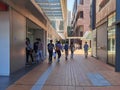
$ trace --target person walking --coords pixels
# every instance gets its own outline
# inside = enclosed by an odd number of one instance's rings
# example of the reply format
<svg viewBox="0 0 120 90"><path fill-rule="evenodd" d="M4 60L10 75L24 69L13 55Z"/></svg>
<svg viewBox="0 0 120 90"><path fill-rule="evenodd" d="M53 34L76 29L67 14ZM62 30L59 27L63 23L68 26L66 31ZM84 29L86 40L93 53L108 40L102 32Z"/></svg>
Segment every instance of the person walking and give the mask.
<svg viewBox="0 0 120 90"><path fill-rule="evenodd" d="M26 38L26 64L29 64L29 55L31 57L32 63L34 62L32 52L33 54L32 44L31 46L30 39L28 38Z"/></svg>
<svg viewBox="0 0 120 90"><path fill-rule="evenodd" d="M84 45L84 50L85 58L87 58L88 54L88 49L89 47L86 41Z"/></svg>
<svg viewBox="0 0 120 90"><path fill-rule="evenodd" d="M60 42L61 41L57 41L56 46L56 51L58 55L58 62L60 62L61 53L61 49L63 52L62 47L62 46Z"/></svg>
<svg viewBox="0 0 120 90"><path fill-rule="evenodd" d="M68 51L69 47L68 42L67 40L64 46L65 54L65 60L68 60Z"/></svg>
<svg viewBox="0 0 120 90"><path fill-rule="evenodd" d="M71 58L73 58L75 47L73 42L71 42L70 47L71 54Z"/></svg>
<svg viewBox="0 0 120 90"><path fill-rule="evenodd" d="M54 45L52 42L54 41L50 40L50 44L49 42L47 46L48 46L49 59L49 63L52 63L52 57L53 53Z"/></svg>

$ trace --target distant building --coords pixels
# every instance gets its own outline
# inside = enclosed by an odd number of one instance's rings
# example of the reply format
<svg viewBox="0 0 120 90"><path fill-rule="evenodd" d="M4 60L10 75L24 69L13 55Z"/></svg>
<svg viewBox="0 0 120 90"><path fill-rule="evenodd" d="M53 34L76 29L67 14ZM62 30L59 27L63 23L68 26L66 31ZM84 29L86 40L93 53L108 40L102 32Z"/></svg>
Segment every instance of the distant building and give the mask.
<svg viewBox="0 0 120 90"><path fill-rule="evenodd" d="M71 26L72 16L71 15L71 11L68 11L67 18L67 26Z"/></svg>
<svg viewBox="0 0 120 90"><path fill-rule="evenodd" d="M84 35L87 35L90 30L90 0L75 0L74 3L72 16L73 16L72 24L74 36L77 37L84 37ZM83 43L87 40L85 37L85 40L80 40L79 42L81 47L82 45L83 47ZM89 43L89 40L88 41Z"/></svg>

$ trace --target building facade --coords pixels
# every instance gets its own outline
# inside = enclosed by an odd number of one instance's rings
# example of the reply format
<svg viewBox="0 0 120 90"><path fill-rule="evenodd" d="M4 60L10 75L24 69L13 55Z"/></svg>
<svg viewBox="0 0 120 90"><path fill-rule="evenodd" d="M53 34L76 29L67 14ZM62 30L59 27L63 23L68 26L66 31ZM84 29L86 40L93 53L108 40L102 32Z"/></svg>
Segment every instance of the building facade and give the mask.
<svg viewBox="0 0 120 90"><path fill-rule="evenodd" d="M91 13L96 17L95 19L91 18L93 23L94 21L95 23L96 24L92 23L92 29L94 33L96 29L96 38L94 41L94 37L93 40L94 42L91 43L97 42L96 43L96 55L98 59L104 62L112 65L115 66L115 70L118 71L120 71L120 60L119 62L120 56L120 51L119 47L120 43L119 37L120 39L120 34L118 33L120 33L119 29L120 29L119 25L120 17L119 18L120 14L119 5L120 1L118 0L91 0L96 3L92 3L92 11L95 6L95 10Z"/></svg>
<svg viewBox="0 0 120 90"><path fill-rule="evenodd" d="M72 24L74 35L75 36L79 37L83 37L86 32L90 31L90 0L75 0L74 3L73 12L72 16L73 16ZM82 46L82 45L84 41L85 40L80 40L79 43L80 41L80 46Z"/></svg>
<svg viewBox="0 0 120 90"><path fill-rule="evenodd" d="M44 13L45 13L49 20L50 20L51 24L56 31L61 37L63 39L65 39L67 30L67 0L48 0L50 1L44 0L31 0L34 4L36 7L40 7L38 8L39 10L42 9Z"/></svg>
<svg viewBox="0 0 120 90"><path fill-rule="evenodd" d="M69 12L68 10L67 15L67 26L71 26L72 16L70 15L72 15L70 10Z"/></svg>
<svg viewBox="0 0 120 90"><path fill-rule="evenodd" d="M25 41L26 43L26 38L27 36L30 40L32 45L35 42L36 38L41 38L41 40L43 43L43 55L45 59L47 55L47 44L51 38L53 40L59 39L57 40L61 39L61 36L59 35L51 24L50 20L49 20L47 15L45 14L41 8L41 7L36 6L36 4L37 0L27 0L23 1L19 0L1 0L0 3L0 44L0 62L3 62L1 63L0 64L0 75L5 76L10 76L10 74L19 70L24 67L25 67L26 59L26 54L25 47L26 49ZM64 4L62 8L63 8L66 10L64 7L66 7L66 4ZM62 10L62 12L66 12L63 9ZM63 3L61 2L60 2L59 5ZM42 1L44 0L40 0ZM51 0L53 1L55 0ZM65 20L64 18L63 20Z"/></svg>

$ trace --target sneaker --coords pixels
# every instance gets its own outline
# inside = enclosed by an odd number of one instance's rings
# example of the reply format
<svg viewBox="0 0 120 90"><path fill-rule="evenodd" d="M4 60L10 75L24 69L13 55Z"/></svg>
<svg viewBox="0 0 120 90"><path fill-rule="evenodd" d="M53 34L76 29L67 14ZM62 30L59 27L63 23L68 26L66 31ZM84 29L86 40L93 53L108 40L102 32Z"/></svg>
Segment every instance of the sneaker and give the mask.
<svg viewBox="0 0 120 90"><path fill-rule="evenodd" d="M64 59L67 60L67 57Z"/></svg>
<svg viewBox="0 0 120 90"><path fill-rule="evenodd" d="M58 59L58 64L60 61L60 59Z"/></svg>
<svg viewBox="0 0 120 90"><path fill-rule="evenodd" d="M35 64L34 60L32 63L33 64Z"/></svg>
<svg viewBox="0 0 120 90"><path fill-rule="evenodd" d="M25 65L29 65L31 64L27 62L26 64L25 62Z"/></svg>
<svg viewBox="0 0 120 90"><path fill-rule="evenodd" d="M53 63L49 61L49 64Z"/></svg>

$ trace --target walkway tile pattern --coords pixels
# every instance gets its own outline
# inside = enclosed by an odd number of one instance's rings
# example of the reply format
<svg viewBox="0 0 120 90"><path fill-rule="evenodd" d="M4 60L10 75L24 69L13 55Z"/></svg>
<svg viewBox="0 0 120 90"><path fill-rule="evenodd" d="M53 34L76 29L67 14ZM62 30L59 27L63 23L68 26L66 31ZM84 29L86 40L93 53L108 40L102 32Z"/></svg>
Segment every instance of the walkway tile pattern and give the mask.
<svg viewBox="0 0 120 90"><path fill-rule="evenodd" d="M70 57L67 62L63 54L60 63L54 62L52 63L55 64L55 65L52 71L51 71L49 76L46 80L43 86L42 85L41 83L36 83L46 70L48 70L51 65L49 64L48 64L47 60L43 63L38 66L25 75L8 88L7 90L32 90L33 87L35 87L38 89L35 90L120 90L120 73L118 73L114 71L114 67L108 66L110 65L104 64L104 63L89 56L87 59L85 59L82 51L78 50L75 52L74 59L70 59ZM39 89L36 87L39 87L42 86L42 89Z"/></svg>
<svg viewBox="0 0 120 90"><path fill-rule="evenodd" d="M109 81L106 80L103 76L98 73L88 73L87 75L91 82L94 86L111 86L111 83L110 85Z"/></svg>

